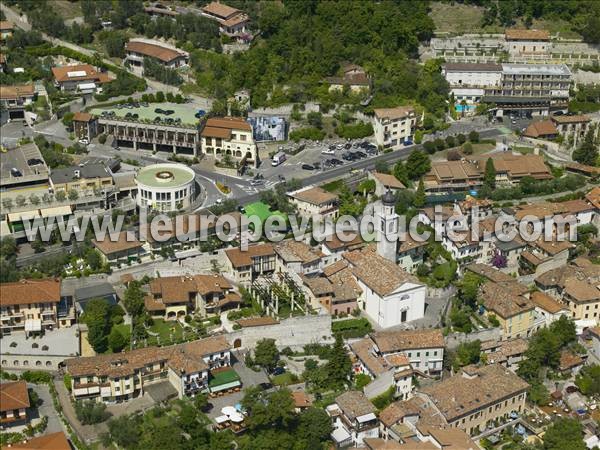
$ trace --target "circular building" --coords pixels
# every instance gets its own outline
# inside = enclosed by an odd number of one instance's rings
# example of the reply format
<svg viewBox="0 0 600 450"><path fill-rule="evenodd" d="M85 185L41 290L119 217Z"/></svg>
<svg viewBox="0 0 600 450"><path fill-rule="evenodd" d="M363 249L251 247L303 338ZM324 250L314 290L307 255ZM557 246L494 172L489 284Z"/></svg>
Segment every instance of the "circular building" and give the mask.
<svg viewBox="0 0 600 450"><path fill-rule="evenodd" d="M135 178L138 189L137 204L139 207L143 207L163 212L175 211L188 208L194 199L195 174L192 169L182 164L168 163L162 163L147 166L139 170Z"/></svg>

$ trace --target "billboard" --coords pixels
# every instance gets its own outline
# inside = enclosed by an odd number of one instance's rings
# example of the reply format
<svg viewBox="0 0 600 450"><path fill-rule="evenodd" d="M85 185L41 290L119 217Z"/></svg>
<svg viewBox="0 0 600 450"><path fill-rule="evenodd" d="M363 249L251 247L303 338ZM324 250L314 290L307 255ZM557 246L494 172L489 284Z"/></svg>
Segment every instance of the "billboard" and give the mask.
<svg viewBox="0 0 600 450"><path fill-rule="evenodd" d="M253 117L248 117L247 120L251 125L253 129L253 139L258 142L263 141L283 141L287 140L287 133L288 129L286 120L282 117L272 116L257 116Z"/></svg>

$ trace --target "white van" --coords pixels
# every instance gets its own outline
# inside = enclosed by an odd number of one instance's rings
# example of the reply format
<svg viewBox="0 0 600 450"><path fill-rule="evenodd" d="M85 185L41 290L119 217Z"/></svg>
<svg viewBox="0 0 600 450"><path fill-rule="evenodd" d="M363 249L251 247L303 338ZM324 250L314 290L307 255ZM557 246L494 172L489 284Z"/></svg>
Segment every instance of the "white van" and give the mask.
<svg viewBox="0 0 600 450"><path fill-rule="evenodd" d="M283 152L279 152L275 154L272 159L272 166L274 167L279 165L285 161L286 159L286 154Z"/></svg>

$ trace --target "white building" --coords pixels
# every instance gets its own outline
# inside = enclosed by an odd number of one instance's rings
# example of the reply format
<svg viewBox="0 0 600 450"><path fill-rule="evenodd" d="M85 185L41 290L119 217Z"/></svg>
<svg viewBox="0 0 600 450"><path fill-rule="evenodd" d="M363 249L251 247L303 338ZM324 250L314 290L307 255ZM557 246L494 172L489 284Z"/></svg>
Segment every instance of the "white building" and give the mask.
<svg viewBox="0 0 600 450"><path fill-rule="evenodd" d="M252 127L243 118L235 117L216 117L207 119L204 127L201 132L201 151L208 155L214 156L217 160L222 161L226 156L239 163L248 163L255 167L258 163L257 147L253 138Z"/></svg>
<svg viewBox="0 0 600 450"><path fill-rule="evenodd" d="M173 69L187 65L189 58L189 54L183 51L161 43L140 39L128 41L125 45L126 56L125 61L134 66L143 67L144 58L149 58L162 65L167 68Z"/></svg>
<svg viewBox="0 0 600 450"><path fill-rule="evenodd" d="M307 275L315 273L322 269L322 260L323 254L318 248L314 249L306 243L297 241L292 239L282 241L274 246L275 256L276 254L275 268L276 272L293 273Z"/></svg>
<svg viewBox="0 0 600 450"><path fill-rule="evenodd" d="M544 55L550 53L551 47L550 35L548 31L544 30L526 29L506 29L505 34L506 48L511 56L521 56Z"/></svg>
<svg viewBox="0 0 600 450"><path fill-rule="evenodd" d="M375 414L376 409L363 392L356 391L347 391L336 398L336 402L326 408L326 412L332 418L334 430L331 434L332 439L338 448L351 446L356 447L362 447L365 438L377 438L379 435L379 422Z"/></svg>
<svg viewBox="0 0 600 450"><path fill-rule="evenodd" d="M359 308L363 310L371 320L375 322L379 327L386 328L419 319L424 318L426 287L413 276L394 263L376 253L374 246L370 245L359 251L350 252L344 255L345 260L350 264L351 270L362 292L359 298Z"/></svg>
<svg viewBox="0 0 600 450"><path fill-rule="evenodd" d="M135 179L138 189L137 204L138 206L165 212L182 210L189 207L195 198L194 194L195 190L195 172L190 168L182 164L175 164L164 163L147 166L139 170Z"/></svg>
<svg viewBox="0 0 600 450"><path fill-rule="evenodd" d="M386 331L374 333L370 336L374 343L374 348L377 354L389 359L392 355L403 355L407 357L413 369L428 374L441 374L445 344L444 337L440 329L418 330Z"/></svg>
<svg viewBox="0 0 600 450"><path fill-rule="evenodd" d="M416 130L417 118L413 107L406 107L384 108L374 109L374 116L373 123L374 133L377 145L387 149L400 149L406 140L412 140Z"/></svg>
<svg viewBox="0 0 600 450"><path fill-rule="evenodd" d="M316 218L323 220L327 218L335 219L338 215L339 211L339 199L337 195L326 191L322 188L317 186L307 186L287 194L291 201L296 207L298 214L309 219Z"/></svg>
<svg viewBox="0 0 600 450"><path fill-rule="evenodd" d="M457 103L459 103L463 100L470 104L480 102L485 93L485 88L500 86L502 75L502 66L498 64L453 63L449 63L442 66L442 73L450 85L451 92L454 96Z"/></svg>

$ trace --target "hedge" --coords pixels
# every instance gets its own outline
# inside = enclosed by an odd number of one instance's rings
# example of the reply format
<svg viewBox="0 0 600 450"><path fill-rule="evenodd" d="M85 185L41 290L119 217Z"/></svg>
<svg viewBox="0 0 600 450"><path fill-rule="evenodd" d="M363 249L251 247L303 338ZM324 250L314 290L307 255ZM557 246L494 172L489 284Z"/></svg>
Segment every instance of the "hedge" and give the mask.
<svg viewBox="0 0 600 450"><path fill-rule="evenodd" d="M351 338L362 337L372 331L372 326L366 318L357 318L355 319L351 319L336 321L332 322L332 331L334 335L338 334L345 338Z"/></svg>

